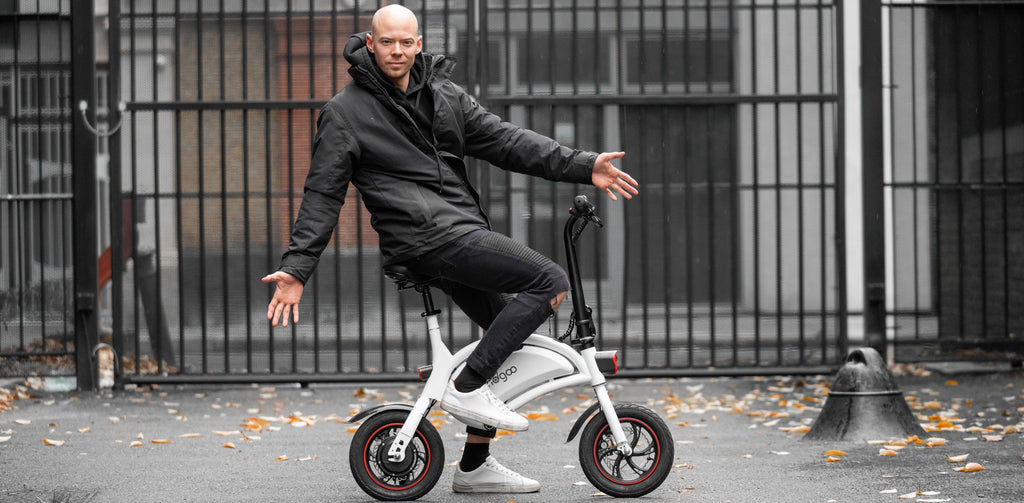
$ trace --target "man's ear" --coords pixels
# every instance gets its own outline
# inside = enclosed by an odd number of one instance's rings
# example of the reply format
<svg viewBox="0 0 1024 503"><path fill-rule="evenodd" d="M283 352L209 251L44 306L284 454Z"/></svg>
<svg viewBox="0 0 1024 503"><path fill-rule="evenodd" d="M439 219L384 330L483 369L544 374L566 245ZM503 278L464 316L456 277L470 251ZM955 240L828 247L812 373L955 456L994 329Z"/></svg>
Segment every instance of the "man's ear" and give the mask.
<svg viewBox="0 0 1024 503"><path fill-rule="evenodd" d="M370 53L373 53L372 44L372 36L371 32L367 32L366 34L365 41L367 48Z"/></svg>
<svg viewBox="0 0 1024 503"><path fill-rule="evenodd" d="M417 38L416 47L416 54L420 54L422 50L422 36L418 36Z"/></svg>

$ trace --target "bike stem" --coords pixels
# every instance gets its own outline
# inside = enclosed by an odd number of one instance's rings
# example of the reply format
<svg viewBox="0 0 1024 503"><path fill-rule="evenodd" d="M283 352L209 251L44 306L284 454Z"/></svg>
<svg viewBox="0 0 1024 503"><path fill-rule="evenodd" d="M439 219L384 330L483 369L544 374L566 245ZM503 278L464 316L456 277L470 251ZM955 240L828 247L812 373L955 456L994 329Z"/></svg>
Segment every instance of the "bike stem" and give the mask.
<svg viewBox="0 0 1024 503"><path fill-rule="evenodd" d="M577 322L577 333L585 347L592 346L595 333L592 320L589 314L584 296L576 247L576 243L582 233L583 229L593 216L593 205L589 203L586 196L581 195L574 197L574 206L570 211L570 217L566 222L564 229L564 240L573 307Z"/></svg>

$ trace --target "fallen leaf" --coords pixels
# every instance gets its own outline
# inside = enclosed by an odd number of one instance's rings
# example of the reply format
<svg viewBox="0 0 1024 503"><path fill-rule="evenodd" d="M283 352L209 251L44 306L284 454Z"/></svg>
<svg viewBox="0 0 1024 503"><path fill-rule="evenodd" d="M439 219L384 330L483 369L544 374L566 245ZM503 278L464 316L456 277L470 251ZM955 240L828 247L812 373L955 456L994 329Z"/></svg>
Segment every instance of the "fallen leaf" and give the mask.
<svg viewBox="0 0 1024 503"><path fill-rule="evenodd" d="M15 424L22 425L28 425L32 422L30 421L32 420L18 419L14 421Z"/></svg>
<svg viewBox="0 0 1024 503"><path fill-rule="evenodd" d="M944 383L948 386L958 386L958 381L954 380L948 380Z"/></svg>
<svg viewBox="0 0 1024 503"><path fill-rule="evenodd" d="M946 444L946 440L942 438L933 437L928 439L927 438L925 445L930 448L930 447L941 446Z"/></svg>
<svg viewBox="0 0 1024 503"><path fill-rule="evenodd" d="M781 431L789 433L806 433L810 431L810 427L806 425L799 425L801 426L789 427L785 427L779 428Z"/></svg>
<svg viewBox="0 0 1024 503"><path fill-rule="evenodd" d="M841 458L834 456L830 456L826 458L826 462L831 463L837 462L841 461Z"/></svg>
<svg viewBox="0 0 1024 503"><path fill-rule="evenodd" d="M895 494L898 492L897 489L889 489L885 490L879 491L880 494Z"/></svg>
<svg viewBox="0 0 1024 503"><path fill-rule="evenodd" d="M839 450L828 450L830 451L826 451L825 455L828 456L838 456L847 455L847 452L846 452Z"/></svg>
<svg viewBox="0 0 1024 503"><path fill-rule="evenodd" d="M139 447L143 445L144 444L140 441L136 440L137 441L132 441L129 445L129 447Z"/></svg>
<svg viewBox="0 0 1024 503"><path fill-rule="evenodd" d="M189 433L185 434L179 435L179 438L201 438L201 434L197 433Z"/></svg>
<svg viewBox="0 0 1024 503"><path fill-rule="evenodd" d="M234 443L229 442L223 445L224 449L225 448L233 449L237 447L233 444Z"/></svg>
<svg viewBox="0 0 1024 503"><path fill-rule="evenodd" d="M0 436L0 443L6 442L10 440L11 436Z"/></svg>
<svg viewBox="0 0 1024 503"><path fill-rule="evenodd" d="M559 419L555 414L548 412L533 412L526 415L527 419L539 421L558 421Z"/></svg>
<svg viewBox="0 0 1024 503"><path fill-rule="evenodd" d="M351 433L353 434L357 432L358 430L357 426L352 428L348 428L346 431L347 433Z"/></svg>
<svg viewBox="0 0 1024 503"><path fill-rule="evenodd" d="M1005 436L1001 435L983 435L983 437L986 441L991 442L998 442L1003 440Z"/></svg>
<svg viewBox="0 0 1024 503"><path fill-rule="evenodd" d="M305 456L307 457L298 458L297 461L301 462L305 461L309 461L317 459L317 457L315 456Z"/></svg>
<svg viewBox="0 0 1024 503"><path fill-rule="evenodd" d="M290 459L287 455L282 455L278 457L277 456L276 461L286 461Z"/></svg>
<svg viewBox="0 0 1024 503"><path fill-rule="evenodd" d="M218 431L216 430L212 432L215 433L213 434L220 436L228 436L238 434L240 434L240 432L236 430L237 431Z"/></svg>
<svg viewBox="0 0 1024 503"><path fill-rule="evenodd" d="M61 440L43 439L43 443L48 446L60 446L64 445L67 441Z"/></svg>
<svg viewBox="0 0 1024 503"><path fill-rule="evenodd" d="M441 418L432 418L434 419L430 419L430 423L437 429L440 430L443 425L448 424L448 421L445 420Z"/></svg>
<svg viewBox="0 0 1024 503"><path fill-rule="evenodd" d="M916 497L920 494L916 491L914 492L901 495L898 496L898 499L916 499Z"/></svg>
<svg viewBox="0 0 1024 503"><path fill-rule="evenodd" d="M966 460L968 456L968 454L961 454L963 455L951 456L947 457L947 461L955 463L962 462Z"/></svg>
<svg viewBox="0 0 1024 503"><path fill-rule="evenodd" d="M967 463L964 467L954 468L954 471L969 473L974 472L985 470L983 466L978 463L973 462L971 463Z"/></svg>
<svg viewBox="0 0 1024 503"><path fill-rule="evenodd" d="M881 456L894 456L898 453L895 451L889 449L881 448L878 455Z"/></svg>
<svg viewBox="0 0 1024 503"><path fill-rule="evenodd" d="M151 440L151 443L156 444L168 444L172 443L171 440L167 439L155 439Z"/></svg>

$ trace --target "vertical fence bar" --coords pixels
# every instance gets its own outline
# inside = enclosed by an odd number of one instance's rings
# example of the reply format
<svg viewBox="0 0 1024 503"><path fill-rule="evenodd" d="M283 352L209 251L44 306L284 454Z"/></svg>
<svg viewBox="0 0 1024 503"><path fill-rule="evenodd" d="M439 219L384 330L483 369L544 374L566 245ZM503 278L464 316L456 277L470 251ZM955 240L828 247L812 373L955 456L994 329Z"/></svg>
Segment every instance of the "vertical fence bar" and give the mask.
<svg viewBox="0 0 1024 503"><path fill-rule="evenodd" d="M96 297L96 290L98 279L96 255L96 138L81 121L75 120L72 124L74 170L73 174L74 202L74 233L75 349L77 388L82 389L94 389L98 382L98 372L91 354L98 341L98 317ZM94 4L92 0L79 0L71 10L71 27L72 39L76 41L72 49L72 103L94 103L95 89L95 57L93 16ZM95 106L86 109L85 118L95 124Z"/></svg>
<svg viewBox="0 0 1024 503"><path fill-rule="evenodd" d="M862 178L863 203L864 293L864 327L867 344L886 356L885 310L886 306L885 263L884 168L882 109L882 86L881 7L880 0L860 0L861 94Z"/></svg>
<svg viewBox="0 0 1024 503"><path fill-rule="evenodd" d="M108 202L110 210L111 310L112 344L115 358L122 359L125 354L125 348L123 334L123 272L125 268L123 252L123 232L122 189L121 134L114 134L108 138L109 166L109 179ZM116 105L121 99L121 2L110 2L108 16L110 31L108 35L108 73L107 86L108 124L116 124L120 122L122 113ZM121 365L115 365L115 372L123 372ZM116 373L115 380L119 380L122 376Z"/></svg>

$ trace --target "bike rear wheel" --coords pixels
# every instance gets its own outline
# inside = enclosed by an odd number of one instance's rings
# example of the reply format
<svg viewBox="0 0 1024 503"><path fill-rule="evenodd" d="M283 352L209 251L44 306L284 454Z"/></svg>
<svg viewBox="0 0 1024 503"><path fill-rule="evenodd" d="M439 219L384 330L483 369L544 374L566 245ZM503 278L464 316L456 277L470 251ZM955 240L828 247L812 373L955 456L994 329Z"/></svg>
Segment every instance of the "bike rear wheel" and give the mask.
<svg viewBox="0 0 1024 503"><path fill-rule="evenodd" d="M349 455L350 469L358 485L368 494L379 500L389 501L417 499L430 491L440 478L444 464L444 446L436 428L425 419L421 419L414 435L407 447L404 461L396 463L389 461L387 454L394 439L408 416L408 411L394 410L378 413L364 420L352 439Z"/></svg>
<svg viewBox="0 0 1024 503"><path fill-rule="evenodd" d="M603 413L599 412L592 417L583 430L579 447L579 457L584 474L595 487L608 495L616 497L638 497L648 493L660 486L670 472L674 454L674 444L668 428L659 416L647 408L634 404L617 404L615 409L627 441L634 451L628 457L617 450L609 425Z"/></svg>

